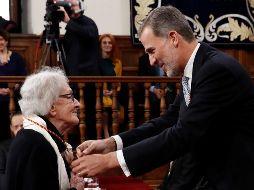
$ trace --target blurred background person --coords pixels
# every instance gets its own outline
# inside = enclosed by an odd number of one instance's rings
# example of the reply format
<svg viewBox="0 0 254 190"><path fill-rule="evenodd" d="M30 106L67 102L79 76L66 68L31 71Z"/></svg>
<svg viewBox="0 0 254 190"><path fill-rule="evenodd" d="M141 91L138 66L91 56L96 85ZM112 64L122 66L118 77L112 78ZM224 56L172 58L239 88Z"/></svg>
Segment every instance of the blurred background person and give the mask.
<svg viewBox="0 0 254 190"><path fill-rule="evenodd" d="M62 41L66 56L66 61L64 65L67 75L72 76L96 76L100 75L99 63L100 59L99 42L99 38L98 29L96 23L90 18L84 15L83 1L79 0L70 0L71 4L71 8L68 9L61 7L61 11L64 11L64 17L63 22L67 23L66 28L66 33L65 33ZM95 89L95 85L92 83L86 83L84 90L85 116L86 132L86 139L96 139L95 114L96 93ZM78 88L74 86L72 86L76 98L79 99Z"/></svg>
<svg viewBox="0 0 254 190"><path fill-rule="evenodd" d="M100 48L101 52L102 60L100 64L101 71L103 76L122 76L122 65L121 61L117 56L117 50L116 43L115 39L112 34L102 34L99 39ZM112 125L112 87L111 89L112 85L111 83L104 83L103 86L103 125L104 137L106 138L110 136L108 135L112 135L112 129L107 126ZM119 92L120 90L120 82L118 85L117 91Z"/></svg>
<svg viewBox="0 0 254 190"><path fill-rule="evenodd" d="M19 132L13 141L9 150L5 176L4 189L9 190L19 189L20 190L68 189L72 186L76 186L77 184L70 184L69 179L71 176L69 165L73 158L71 146L63 140L63 135L74 127L79 123L78 112L80 104L73 96L73 92L68 83L68 80L63 71L58 68L46 67L40 71L27 77L21 89L21 99L19 102L24 118L23 127L25 128Z"/></svg>
<svg viewBox="0 0 254 190"><path fill-rule="evenodd" d="M11 119L10 130L12 138L5 140L0 143L0 190L3 190L4 176L5 171L6 167L6 163L9 149L12 141L13 139L16 135L19 130L23 128L23 117L21 113L19 112L13 115Z"/></svg>
<svg viewBox="0 0 254 190"><path fill-rule="evenodd" d="M23 59L19 54L8 49L8 43L10 39L9 33L6 31L2 29L0 29L0 76L25 76L27 73L26 69L26 65ZM10 90L7 83L0 83L0 141L11 138L9 127L10 125L9 112L9 96ZM17 99L19 98L19 86L18 83L15 87L14 97L15 99L16 111L18 111L19 107L17 103Z"/></svg>
<svg viewBox="0 0 254 190"><path fill-rule="evenodd" d="M138 68L138 76L166 76L165 72L159 67L150 65L149 57L150 56L146 53L139 57ZM151 118L159 117L161 113L160 108L160 103L162 95L162 90L160 84L161 83L151 83L151 85L149 91L149 96L151 112L150 118L153 119ZM165 98L166 108L168 108L169 104L173 103L174 100L176 96L176 88L175 84L168 83L166 88L165 89ZM137 103L135 105L144 105L144 101L145 93L144 84L139 84L139 87L134 98L135 98ZM144 116L144 107L143 106L136 108L137 112L136 118L143 118Z"/></svg>
<svg viewBox="0 0 254 190"><path fill-rule="evenodd" d="M0 17L0 28L12 33L13 32L18 32L18 28L16 23L15 22L11 20L8 20L4 19L1 15Z"/></svg>
<svg viewBox="0 0 254 190"><path fill-rule="evenodd" d="M11 116L11 121L10 130L12 138L16 136L19 131L19 130L23 128L23 116L21 112L16 112L18 113L13 114L12 118Z"/></svg>

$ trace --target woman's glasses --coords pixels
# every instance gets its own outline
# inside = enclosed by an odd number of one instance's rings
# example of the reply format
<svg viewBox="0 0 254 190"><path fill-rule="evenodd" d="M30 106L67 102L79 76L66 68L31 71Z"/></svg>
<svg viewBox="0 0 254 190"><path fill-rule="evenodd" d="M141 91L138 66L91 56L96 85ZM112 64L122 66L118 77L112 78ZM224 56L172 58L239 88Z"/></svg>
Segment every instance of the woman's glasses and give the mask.
<svg viewBox="0 0 254 190"><path fill-rule="evenodd" d="M71 99L73 103L75 99L73 93L69 93L67 94L60 95L58 96L62 98Z"/></svg>

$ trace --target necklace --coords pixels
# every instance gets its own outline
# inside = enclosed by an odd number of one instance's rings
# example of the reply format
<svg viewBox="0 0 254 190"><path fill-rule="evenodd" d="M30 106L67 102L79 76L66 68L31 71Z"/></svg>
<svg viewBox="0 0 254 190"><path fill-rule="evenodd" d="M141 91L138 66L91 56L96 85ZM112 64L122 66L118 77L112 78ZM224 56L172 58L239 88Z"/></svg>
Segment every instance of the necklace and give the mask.
<svg viewBox="0 0 254 190"><path fill-rule="evenodd" d="M28 118L26 118L27 120L31 122L45 130L49 133L53 135L59 139L65 146L66 148L66 145L63 139L60 137L54 132L48 129L44 126L40 124L39 123L32 120Z"/></svg>

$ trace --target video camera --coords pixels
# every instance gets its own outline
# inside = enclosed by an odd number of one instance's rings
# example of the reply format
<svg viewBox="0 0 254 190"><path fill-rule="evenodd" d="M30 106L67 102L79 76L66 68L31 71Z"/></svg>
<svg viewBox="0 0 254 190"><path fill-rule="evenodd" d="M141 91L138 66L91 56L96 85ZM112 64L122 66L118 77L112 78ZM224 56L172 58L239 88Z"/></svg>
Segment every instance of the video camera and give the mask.
<svg viewBox="0 0 254 190"><path fill-rule="evenodd" d="M59 30L59 22L63 20L64 18L64 12L60 10L60 6L64 7L68 15L71 11L71 3L69 2L63 1L47 0L46 5L46 13L44 17L44 19L47 23L45 26L45 31L46 39L50 40L53 39L58 39L60 31Z"/></svg>
<svg viewBox="0 0 254 190"><path fill-rule="evenodd" d="M63 6L68 14L71 12L71 4L70 2L62 1L47 0L46 5L46 13L44 17L44 20L48 22L59 22L63 20L64 18L64 13L63 11L59 11L61 5L62 6Z"/></svg>

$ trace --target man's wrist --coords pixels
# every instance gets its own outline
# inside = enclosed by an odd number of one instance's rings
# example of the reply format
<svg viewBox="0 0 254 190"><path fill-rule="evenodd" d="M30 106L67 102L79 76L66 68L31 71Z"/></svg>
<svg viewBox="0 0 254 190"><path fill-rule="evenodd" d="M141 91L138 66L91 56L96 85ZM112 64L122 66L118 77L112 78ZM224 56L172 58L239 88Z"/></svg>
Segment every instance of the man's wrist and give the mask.
<svg viewBox="0 0 254 190"><path fill-rule="evenodd" d="M104 160L107 160L106 165L107 163L107 175L122 175L123 173L123 172L117 158L116 152L110 152L110 153L103 155L105 156Z"/></svg>
<svg viewBox="0 0 254 190"><path fill-rule="evenodd" d="M117 145L115 139L113 137L109 137L108 140L108 146L111 151L116 151L117 149Z"/></svg>

